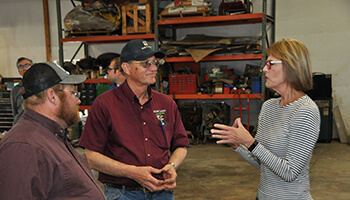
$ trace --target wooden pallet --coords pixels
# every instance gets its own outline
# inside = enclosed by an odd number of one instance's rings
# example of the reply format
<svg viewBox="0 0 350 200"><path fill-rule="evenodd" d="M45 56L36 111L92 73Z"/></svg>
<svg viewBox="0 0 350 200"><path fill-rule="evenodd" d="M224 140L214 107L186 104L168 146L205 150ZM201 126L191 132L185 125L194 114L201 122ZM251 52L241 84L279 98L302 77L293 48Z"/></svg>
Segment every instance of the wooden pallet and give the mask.
<svg viewBox="0 0 350 200"><path fill-rule="evenodd" d="M204 11L199 11L197 12L192 12L178 13L164 14L160 14L159 17L161 19L178 18L196 17L203 16L208 16L208 13Z"/></svg>

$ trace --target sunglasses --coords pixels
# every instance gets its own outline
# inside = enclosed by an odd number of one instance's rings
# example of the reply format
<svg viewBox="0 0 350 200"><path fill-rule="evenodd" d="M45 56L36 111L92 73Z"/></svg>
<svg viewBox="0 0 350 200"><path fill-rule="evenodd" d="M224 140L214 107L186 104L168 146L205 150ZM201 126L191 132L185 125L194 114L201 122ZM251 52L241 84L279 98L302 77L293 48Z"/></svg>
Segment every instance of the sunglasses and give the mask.
<svg viewBox="0 0 350 200"><path fill-rule="evenodd" d="M157 67L158 68L160 64L161 63L157 60L150 61L146 60L147 61L131 61L137 64L139 64L143 67L147 69L151 67L152 64L156 65Z"/></svg>
<svg viewBox="0 0 350 200"><path fill-rule="evenodd" d="M266 65L268 70L271 70L272 65L277 64L279 64L283 62L279 60L280 61L276 61L268 60L265 62L265 66Z"/></svg>
<svg viewBox="0 0 350 200"><path fill-rule="evenodd" d="M23 65L18 65L18 67L17 65L18 69L22 69L24 67L30 67L31 65L32 64L28 63Z"/></svg>

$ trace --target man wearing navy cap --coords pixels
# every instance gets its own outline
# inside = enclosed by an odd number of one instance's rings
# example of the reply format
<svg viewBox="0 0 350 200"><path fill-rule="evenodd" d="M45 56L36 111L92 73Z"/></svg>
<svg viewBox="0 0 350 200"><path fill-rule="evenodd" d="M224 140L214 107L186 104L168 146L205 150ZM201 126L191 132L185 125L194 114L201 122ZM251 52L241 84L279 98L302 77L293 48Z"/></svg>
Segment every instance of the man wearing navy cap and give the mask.
<svg viewBox="0 0 350 200"><path fill-rule="evenodd" d="M96 98L89 113L79 145L85 148L85 152L91 168L99 171L99 179L104 185L107 199L135 200L144 199L163 200L174 199L173 190L176 186L176 169L182 165L187 153L188 139L176 103L169 97L154 90L149 86L156 82L156 76L159 64L157 59L165 57L164 52L155 52L146 40L132 40L126 44L121 53L121 66L126 79L125 83L114 89L106 92Z"/></svg>
<svg viewBox="0 0 350 200"><path fill-rule="evenodd" d="M24 99L23 105L25 109L23 119L18 122L5 136L0 143L0 200L28 199L57 199L61 200L70 199L94 199L101 200L106 198L94 179L86 159L83 160L67 140L68 127L80 121L77 111L77 106L80 104L79 95L76 91L74 84L80 84L86 79L86 75L71 75L61 67L53 63L37 63L25 72L22 82L23 86L20 92Z"/></svg>

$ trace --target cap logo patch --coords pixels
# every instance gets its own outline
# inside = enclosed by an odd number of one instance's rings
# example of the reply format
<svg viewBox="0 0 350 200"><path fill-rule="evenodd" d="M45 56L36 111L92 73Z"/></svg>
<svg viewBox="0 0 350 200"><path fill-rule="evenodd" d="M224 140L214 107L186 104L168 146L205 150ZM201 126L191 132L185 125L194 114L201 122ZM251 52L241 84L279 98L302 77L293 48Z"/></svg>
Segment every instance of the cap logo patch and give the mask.
<svg viewBox="0 0 350 200"><path fill-rule="evenodd" d="M148 48L152 49L152 48L146 41L142 41L142 42L144 46L140 48L143 50Z"/></svg>

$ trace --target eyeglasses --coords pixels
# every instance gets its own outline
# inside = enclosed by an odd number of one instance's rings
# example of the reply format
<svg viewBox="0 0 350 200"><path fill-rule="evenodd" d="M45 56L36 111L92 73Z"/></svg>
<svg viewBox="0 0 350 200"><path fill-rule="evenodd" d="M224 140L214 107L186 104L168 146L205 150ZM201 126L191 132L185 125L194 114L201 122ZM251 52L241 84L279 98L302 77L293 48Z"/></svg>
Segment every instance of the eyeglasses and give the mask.
<svg viewBox="0 0 350 200"><path fill-rule="evenodd" d="M152 64L156 65L156 67L159 67L160 63L158 60L149 61L147 60L145 61L131 61L137 64L139 64L145 68L148 69L150 67L151 67Z"/></svg>
<svg viewBox="0 0 350 200"><path fill-rule="evenodd" d="M283 62L279 60L280 61L276 61L268 60L265 62L265 66L266 65L268 70L271 70L271 66L275 64L279 64Z"/></svg>
<svg viewBox="0 0 350 200"><path fill-rule="evenodd" d="M22 69L24 67L30 67L31 65L32 64L28 63L23 65L18 65L18 67L17 65L18 69Z"/></svg>
<svg viewBox="0 0 350 200"><path fill-rule="evenodd" d="M115 71L120 68L107 68L106 71L107 73L112 70L116 70Z"/></svg>
<svg viewBox="0 0 350 200"><path fill-rule="evenodd" d="M75 97L79 99L80 98L80 94L82 93L73 91L65 90L54 90L56 91L69 92L75 96Z"/></svg>

